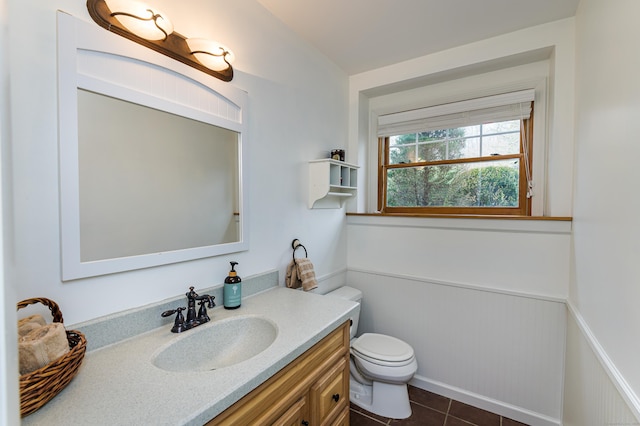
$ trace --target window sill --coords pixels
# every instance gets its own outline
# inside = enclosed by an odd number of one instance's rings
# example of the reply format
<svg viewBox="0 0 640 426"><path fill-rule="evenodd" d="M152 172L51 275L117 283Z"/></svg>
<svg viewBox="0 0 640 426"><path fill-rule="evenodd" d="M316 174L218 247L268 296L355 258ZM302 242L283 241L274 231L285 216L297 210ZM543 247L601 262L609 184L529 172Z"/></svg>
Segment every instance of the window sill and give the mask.
<svg viewBox="0 0 640 426"><path fill-rule="evenodd" d="M458 215L426 215L404 214L358 213L347 213L347 224L354 225L415 227L424 228L458 229L517 232L532 232L570 234L572 227L572 217L511 216Z"/></svg>

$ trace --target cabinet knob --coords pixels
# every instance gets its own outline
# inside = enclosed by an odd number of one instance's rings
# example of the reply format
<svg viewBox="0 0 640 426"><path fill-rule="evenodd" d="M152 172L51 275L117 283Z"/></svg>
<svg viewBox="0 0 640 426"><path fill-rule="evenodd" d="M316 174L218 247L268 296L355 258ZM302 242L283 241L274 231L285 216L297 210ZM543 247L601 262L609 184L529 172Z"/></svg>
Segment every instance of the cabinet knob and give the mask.
<svg viewBox="0 0 640 426"><path fill-rule="evenodd" d="M338 393L337 393L333 395L332 398L335 402L338 402L340 398L340 394Z"/></svg>
<svg viewBox="0 0 640 426"><path fill-rule="evenodd" d="M305 420L302 420L301 424L304 426L309 426L309 422Z"/></svg>

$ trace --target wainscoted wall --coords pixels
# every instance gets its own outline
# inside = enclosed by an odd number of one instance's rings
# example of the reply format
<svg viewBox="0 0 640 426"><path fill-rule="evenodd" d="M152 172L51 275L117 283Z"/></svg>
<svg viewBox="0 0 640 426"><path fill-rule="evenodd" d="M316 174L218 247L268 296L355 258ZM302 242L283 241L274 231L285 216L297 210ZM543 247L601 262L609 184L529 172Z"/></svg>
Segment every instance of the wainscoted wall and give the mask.
<svg viewBox="0 0 640 426"><path fill-rule="evenodd" d="M437 226L430 220L411 218L374 218L350 215L347 220L348 262L347 282L364 293L359 333L378 332L394 335L414 346L419 366L414 385L505 415L528 424L557 425L561 423L566 315L566 288L570 248L570 223L555 222L551 224L488 222L473 224L445 219Z"/></svg>
<svg viewBox="0 0 640 426"><path fill-rule="evenodd" d="M639 425L640 421L634 416L618 387L626 384L599 345L579 314L572 308L567 316L567 329L563 426L570 426L609 425L607 426Z"/></svg>
<svg viewBox="0 0 640 426"><path fill-rule="evenodd" d="M434 283L427 280L354 270L349 270L347 282L364 293L359 332L377 332L392 335L407 341L415 350L419 367L413 383L417 386L531 424L557 424L561 414L562 373L563 366L565 307L562 301L539 299L457 286L453 284Z"/></svg>
<svg viewBox="0 0 640 426"><path fill-rule="evenodd" d="M538 221L501 220L487 219L384 217L374 216L347 216L348 249L348 268L383 272L464 284L519 294L567 299L569 276L571 222L542 220Z"/></svg>
<svg viewBox="0 0 640 426"><path fill-rule="evenodd" d="M640 310L637 305L640 298L640 270L638 266L640 231L638 224L639 197L628 197L637 192L636 173L640 147L635 136L640 133L640 79L640 64L637 53L637 44L640 34L637 18L640 13L640 2L624 0L601 1L595 0L581 0L576 14L575 139L575 177L572 273L568 300L579 326L591 349L570 339L567 362L565 419L569 425L640 424ZM602 361L602 365L638 419L626 423L627 416L619 408L620 398L607 381L597 363L589 360L595 355ZM602 149L604 139L615 142ZM625 208L611 210L623 202ZM569 326L570 338L576 335Z"/></svg>

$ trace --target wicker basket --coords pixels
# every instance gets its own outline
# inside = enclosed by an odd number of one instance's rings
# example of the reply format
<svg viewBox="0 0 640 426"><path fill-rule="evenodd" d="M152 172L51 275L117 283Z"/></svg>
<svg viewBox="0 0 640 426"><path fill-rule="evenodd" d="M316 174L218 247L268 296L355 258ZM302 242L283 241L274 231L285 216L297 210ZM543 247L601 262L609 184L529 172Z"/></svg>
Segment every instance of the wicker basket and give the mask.
<svg viewBox="0 0 640 426"><path fill-rule="evenodd" d="M21 416L26 416L34 412L43 406L53 398L65 387L69 384L76 374L83 360L86 349L86 340L83 334L77 331L70 331L66 331L70 351L55 361L35 371L20 376ZM18 310L32 304L40 303L48 307L53 317L53 322L63 323L62 314L58 306L54 301L44 298L33 298L21 301L17 305Z"/></svg>

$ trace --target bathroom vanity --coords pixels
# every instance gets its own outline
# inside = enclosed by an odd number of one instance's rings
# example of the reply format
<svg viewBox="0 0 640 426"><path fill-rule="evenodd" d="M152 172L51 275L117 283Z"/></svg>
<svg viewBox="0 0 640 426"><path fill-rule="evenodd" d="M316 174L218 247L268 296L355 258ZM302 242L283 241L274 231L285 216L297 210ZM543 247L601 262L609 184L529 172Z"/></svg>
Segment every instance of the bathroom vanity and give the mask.
<svg viewBox="0 0 640 426"><path fill-rule="evenodd" d="M333 425L348 424L348 370L349 320L358 305L353 302L281 287L273 287L244 299L240 309L228 310L218 307L209 310L210 322L182 333L171 333L172 320L168 318L162 326L88 352L77 375L65 389L41 409L22 419L22 425L128 425L139 424L170 425L286 424ZM245 343L236 347L234 336L243 341L255 342L262 345L259 352L244 356ZM213 367L205 362L209 357L222 363ZM159 318L162 309L152 305L154 311ZM168 302L181 307L182 300ZM225 356L225 350L231 351L232 357ZM91 341L92 335L86 332L87 340ZM169 356L174 351L178 356Z"/></svg>

